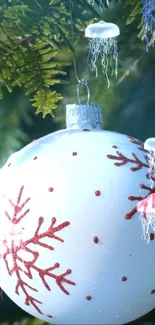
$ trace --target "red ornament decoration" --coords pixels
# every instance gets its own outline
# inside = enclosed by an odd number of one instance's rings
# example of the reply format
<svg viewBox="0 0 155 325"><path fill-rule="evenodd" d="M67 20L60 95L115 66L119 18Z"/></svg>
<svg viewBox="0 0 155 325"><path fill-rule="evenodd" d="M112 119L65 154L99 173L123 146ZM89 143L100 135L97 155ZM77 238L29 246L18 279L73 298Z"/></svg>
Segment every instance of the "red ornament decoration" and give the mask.
<svg viewBox="0 0 155 325"><path fill-rule="evenodd" d="M25 297L25 304L33 306L40 314L42 314L41 310L38 306L38 304L42 304L43 302L38 300L33 296L33 292L37 291L37 288L30 286L24 279L23 281L20 273L21 269L18 265L18 261L24 264L26 270L25 273L28 279L32 279L32 271L35 270L40 278L43 284L49 292L51 289L46 279L49 277L55 280L56 283L59 288L64 294L69 295L69 291L65 289L64 284L75 285L75 282L65 278L68 275L72 273L71 269L67 269L64 273L54 274L55 270L60 268L60 264L57 262L52 266L47 269L43 269L37 266L37 261L39 258L39 252L29 248L29 245L35 244L35 246L40 246L52 251L54 250L54 246L47 244L43 240L47 237L52 240L56 240L62 243L65 241L62 238L56 235L57 232L62 231L66 227L70 226L70 222L66 221L56 226L57 221L55 217L52 218L50 225L46 231L42 232L41 229L44 222L44 217L39 217L38 222L34 235L30 238L24 241L22 239L17 243L15 245L13 239L11 247L10 247L7 239L3 240L3 244L6 252L3 252L3 258L9 275L11 276L16 275L16 280L15 293L19 295L19 290L22 291ZM23 212L25 209L26 204L31 200L29 196L22 204L21 202L22 194L25 186L22 186L19 191L16 203L13 203L9 197L8 200L12 208L12 216L5 210L5 215L8 219L10 223L14 225L18 225L21 221L30 212L30 208ZM20 250L24 250L32 256L31 261L26 261L20 257ZM13 267L9 268L9 260L11 256ZM15 237L16 233L10 234L10 236ZM32 291L32 294L29 292Z"/></svg>
<svg viewBox="0 0 155 325"><path fill-rule="evenodd" d="M53 187L49 187L48 191L51 192L55 191L54 190L54 188Z"/></svg>
<svg viewBox="0 0 155 325"><path fill-rule="evenodd" d="M123 282L127 281L127 277L125 276L123 276L122 279Z"/></svg>
<svg viewBox="0 0 155 325"><path fill-rule="evenodd" d="M99 240L97 236L95 236L93 240L94 240L94 243L98 244Z"/></svg>
<svg viewBox="0 0 155 325"><path fill-rule="evenodd" d="M96 196L100 196L101 194L102 193L98 190L96 190L95 193Z"/></svg>
<svg viewBox="0 0 155 325"><path fill-rule="evenodd" d="M89 301L93 298L89 295L85 297L87 298L86 299Z"/></svg>

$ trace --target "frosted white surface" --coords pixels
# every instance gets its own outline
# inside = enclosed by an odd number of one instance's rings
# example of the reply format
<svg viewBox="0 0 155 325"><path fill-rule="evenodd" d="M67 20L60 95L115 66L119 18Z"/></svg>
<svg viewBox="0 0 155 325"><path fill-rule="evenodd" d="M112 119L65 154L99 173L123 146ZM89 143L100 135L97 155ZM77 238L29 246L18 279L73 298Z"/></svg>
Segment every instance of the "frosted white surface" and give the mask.
<svg viewBox="0 0 155 325"><path fill-rule="evenodd" d="M85 30L85 37L92 38L110 38L118 36L120 34L120 30L119 30L118 26L112 23L107 23L103 21L99 21L101 22L91 24L87 26L87 28Z"/></svg>

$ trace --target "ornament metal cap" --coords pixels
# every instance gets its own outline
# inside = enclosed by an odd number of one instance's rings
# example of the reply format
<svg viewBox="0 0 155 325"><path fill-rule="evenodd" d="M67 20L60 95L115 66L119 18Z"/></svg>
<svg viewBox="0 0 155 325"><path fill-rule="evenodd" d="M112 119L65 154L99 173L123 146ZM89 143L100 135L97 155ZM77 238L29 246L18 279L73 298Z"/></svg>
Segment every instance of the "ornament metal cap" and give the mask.
<svg viewBox="0 0 155 325"><path fill-rule="evenodd" d="M99 130L103 129L103 122L102 109L99 105L95 105L89 104L90 98L90 91L86 80L82 79L83 80L79 80L79 85L78 83L77 90L78 104L70 104L66 105L66 125L67 129L80 129ZM82 85L86 87L87 93L87 103L83 104L81 104L80 95L80 90Z"/></svg>
<svg viewBox="0 0 155 325"><path fill-rule="evenodd" d="M95 130L93 129L99 130L103 129L103 123L102 110L100 106L99 105L81 104L70 104L66 105L66 125L67 129L84 129Z"/></svg>

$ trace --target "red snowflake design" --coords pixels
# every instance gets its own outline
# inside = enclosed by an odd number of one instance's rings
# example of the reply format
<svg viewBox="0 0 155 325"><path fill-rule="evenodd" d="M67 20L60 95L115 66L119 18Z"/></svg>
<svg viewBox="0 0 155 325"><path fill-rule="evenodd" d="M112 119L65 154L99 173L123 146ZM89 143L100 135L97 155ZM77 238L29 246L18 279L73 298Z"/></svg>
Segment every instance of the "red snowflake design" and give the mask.
<svg viewBox="0 0 155 325"><path fill-rule="evenodd" d="M18 217L17 216L21 211L22 213L22 211L26 204L30 201L30 197L28 197L20 206L20 203L22 195L24 188L24 187L23 185L20 189L16 204L13 203L11 199L9 199L9 201L14 211L12 219L7 211L5 211L5 214L11 223L15 225L19 223L26 215L28 212L29 214L30 209L28 209L24 212Z"/></svg>
<svg viewBox="0 0 155 325"><path fill-rule="evenodd" d="M128 140L134 144L137 145L138 150L139 150L146 153L146 155L144 157L145 161L143 162L139 159L135 153L132 153L132 158L129 158L125 156L119 151L118 150L116 151L116 155L108 154L107 157L109 159L117 161L117 162L114 163L115 166L119 167L124 165L128 163L131 163L135 166L130 168L131 172L135 172L143 168L148 168L149 170L149 158L147 154L149 153L145 148L144 150L144 145L141 141L137 140L130 136L128 136ZM150 195L154 193L155 193L155 187L153 188L150 187L143 184L139 184L139 186L140 188L148 191L147 195L145 197L137 196L130 196L127 198L131 201L140 201L145 199ZM134 208L128 213L125 215L125 219L129 220L130 219L134 216L137 211L137 203ZM148 179L150 178L149 173L146 173L146 178ZM151 178L154 182L155 180L155 178L151 176ZM117 147L118 146L114 145L113 148L117 149Z"/></svg>
<svg viewBox="0 0 155 325"><path fill-rule="evenodd" d="M58 287L64 294L69 295L69 291L65 288L64 284L73 285L76 283L66 278L67 275L71 274L71 269L68 269L64 272L58 275L54 274L54 271L60 268L60 264L58 262L48 268L44 269L39 268L36 264L39 257L39 252L29 247L29 244L34 244L35 246L39 246L52 251L54 250L54 246L51 243L50 245L43 242L41 240L47 237L52 240L56 240L62 243L65 241L57 235L57 233L70 225L70 222L66 221L58 225L57 225L57 220L54 216L51 220L51 223L49 227L45 232L41 232L41 228L44 222L44 218L40 217L38 220L38 224L34 234L31 238L24 241L21 239L16 245L12 239L11 244L10 248L6 239L2 242L6 251L3 253L3 257L9 276L16 274L17 280L15 289L15 293L19 295L19 290L22 290L25 296L25 304L29 306L31 305L41 314L43 314L41 310L37 305L43 303L39 300L38 300L28 293L27 289L29 289L33 292L38 292L38 290L30 285L22 279L21 274L24 273L29 279L33 279L32 272L34 269L38 274L43 284L49 292L51 289L46 279L46 277L52 278L56 283ZM19 191L16 203L13 203L11 199L8 199L10 204L13 209L13 213L12 217L6 210L5 214L9 221L16 226L31 210L26 208L27 203L31 200L29 196L23 203L21 203L24 186L22 186ZM29 253L32 257L30 261L26 261L22 259L19 255L20 250L24 250ZM9 266L8 258L11 254L13 266L11 269ZM24 268L18 265L18 262L23 263ZM51 318L51 315L46 315Z"/></svg>

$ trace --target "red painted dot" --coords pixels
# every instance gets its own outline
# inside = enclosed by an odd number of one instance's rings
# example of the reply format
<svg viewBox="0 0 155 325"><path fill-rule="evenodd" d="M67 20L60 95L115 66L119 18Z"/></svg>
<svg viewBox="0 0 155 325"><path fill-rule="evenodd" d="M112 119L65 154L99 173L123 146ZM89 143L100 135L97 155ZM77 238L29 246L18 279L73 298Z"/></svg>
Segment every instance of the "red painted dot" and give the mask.
<svg viewBox="0 0 155 325"><path fill-rule="evenodd" d="M9 168L11 165L11 163L9 163L8 166Z"/></svg>
<svg viewBox="0 0 155 325"><path fill-rule="evenodd" d="M35 160L39 157L36 156L32 159Z"/></svg>
<svg viewBox="0 0 155 325"><path fill-rule="evenodd" d="M150 233L150 240L154 240L154 234L152 233Z"/></svg>
<svg viewBox="0 0 155 325"><path fill-rule="evenodd" d="M91 131L88 129L83 129L83 131Z"/></svg>
<svg viewBox="0 0 155 325"><path fill-rule="evenodd" d="M93 239L94 243L96 243L96 245L99 241L98 237L96 235Z"/></svg>
<svg viewBox="0 0 155 325"><path fill-rule="evenodd" d="M53 187L49 187L48 190L49 192L53 192L54 190L54 188Z"/></svg>
<svg viewBox="0 0 155 325"><path fill-rule="evenodd" d="M123 276L122 279L123 282L127 281L127 277L125 276Z"/></svg>
<svg viewBox="0 0 155 325"><path fill-rule="evenodd" d="M56 267L54 268L59 268L60 266L60 265L57 261L54 266Z"/></svg>
<svg viewBox="0 0 155 325"><path fill-rule="evenodd" d="M87 297L86 295L86 300L90 301L92 298L89 294Z"/></svg>
<svg viewBox="0 0 155 325"><path fill-rule="evenodd" d="M77 152L73 152L72 155L75 156L77 155Z"/></svg>
<svg viewBox="0 0 155 325"><path fill-rule="evenodd" d="M155 294L155 289L153 289L152 291L151 289L151 294Z"/></svg>
<svg viewBox="0 0 155 325"><path fill-rule="evenodd" d="M95 193L96 196L100 196L101 194L102 193L98 190L96 190Z"/></svg>

